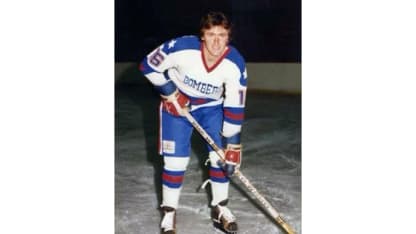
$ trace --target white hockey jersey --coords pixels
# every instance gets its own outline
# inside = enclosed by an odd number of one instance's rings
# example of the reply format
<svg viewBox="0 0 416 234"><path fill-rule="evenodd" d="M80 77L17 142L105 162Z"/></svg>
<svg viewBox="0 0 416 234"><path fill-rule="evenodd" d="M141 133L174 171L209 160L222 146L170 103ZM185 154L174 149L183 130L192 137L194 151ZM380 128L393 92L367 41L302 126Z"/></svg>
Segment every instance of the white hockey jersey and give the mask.
<svg viewBox="0 0 416 234"><path fill-rule="evenodd" d="M150 82L157 87L161 88L170 81L173 81L176 86L181 92L189 97L191 101L191 111L206 106L223 105L224 113L224 119L223 134L231 136L241 131L241 127L244 117L244 112L247 83L247 74L244 59L236 49L229 45L221 59L215 64L208 68L203 55L202 44L196 36L184 36L166 42L154 50L144 59L140 65L140 69Z"/></svg>

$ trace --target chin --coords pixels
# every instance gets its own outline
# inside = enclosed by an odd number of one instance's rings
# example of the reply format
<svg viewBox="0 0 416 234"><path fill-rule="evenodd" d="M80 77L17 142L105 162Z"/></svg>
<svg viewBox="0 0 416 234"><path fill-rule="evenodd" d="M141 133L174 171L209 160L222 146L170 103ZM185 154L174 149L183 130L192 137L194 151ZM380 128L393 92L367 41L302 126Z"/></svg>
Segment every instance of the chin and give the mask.
<svg viewBox="0 0 416 234"><path fill-rule="evenodd" d="M212 53L214 56L218 56L222 55L222 54L224 50L214 50L216 51L212 51Z"/></svg>

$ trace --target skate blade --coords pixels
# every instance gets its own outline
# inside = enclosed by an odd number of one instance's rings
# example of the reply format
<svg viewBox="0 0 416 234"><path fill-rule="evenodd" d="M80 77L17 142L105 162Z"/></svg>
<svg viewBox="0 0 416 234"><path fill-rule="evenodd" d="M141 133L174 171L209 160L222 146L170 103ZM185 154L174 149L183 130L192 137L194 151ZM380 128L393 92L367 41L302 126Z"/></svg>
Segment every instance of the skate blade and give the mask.
<svg viewBox="0 0 416 234"><path fill-rule="evenodd" d="M172 230L166 231L161 230L161 233L164 234L176 234L176 230Z"/></svg>
<svg viewBox="0 0 416 234"><path fill-rule="evenodd" d="M223 228L221 224L222 223L214 222L213 221L213 225L215 229L223 233L228 234L237 234L237 231L228 231Z"/></svg>

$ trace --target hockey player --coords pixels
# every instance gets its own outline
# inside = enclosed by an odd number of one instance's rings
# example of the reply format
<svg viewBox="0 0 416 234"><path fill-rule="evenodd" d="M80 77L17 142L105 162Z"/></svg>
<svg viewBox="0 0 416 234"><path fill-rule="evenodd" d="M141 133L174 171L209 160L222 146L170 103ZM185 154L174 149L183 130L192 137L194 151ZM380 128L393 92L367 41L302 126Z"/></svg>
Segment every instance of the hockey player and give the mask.
<svg viewBox="0 0 416 234"><path fill-rule="evenodd" d="M161 206L164 213L161 223L162 233L170 234L175 233L175 218L184 176L190 157L190 141L193 127L182 114L184 110L189 111L198 122L212 138L218 146L223 146L225 153L225 162L221 162L219 157L207 143L209 158L209 180L212 192L212 210L211 214L214 225L229 233L236 233L237 229L236 219L227 206L228 199L229 179L241 162L241 152L240 135L244 114L247 80L247 76L244 59L236 49L229 44L231 33L231 24L224 14L220 12L210 12L201 19L200 36L185 36L173 39L162 44L148 55L139 66L142 72L160 93L162 99L160 107L159 152L164 157L164 165L162 175L162 194L163 200ZM177 101L182 109L176 109L172 102Z"/></svg>

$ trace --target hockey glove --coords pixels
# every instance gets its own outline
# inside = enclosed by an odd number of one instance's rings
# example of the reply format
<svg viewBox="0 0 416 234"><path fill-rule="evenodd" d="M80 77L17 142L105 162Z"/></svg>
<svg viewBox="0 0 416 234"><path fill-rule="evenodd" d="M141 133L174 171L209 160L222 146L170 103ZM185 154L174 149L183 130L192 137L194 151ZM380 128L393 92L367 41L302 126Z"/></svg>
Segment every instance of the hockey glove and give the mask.
<svg viewBox="0 0 416 234"><path fill-rule="evenodd" d="M225 152L225 161L219 161L219 164L228 177L232 176L237 168L239 168L239 167L241 163L241 145L229 144L228 144L226 149Z"/></svg>
<svg viewBox="0 0 416 234"><path fill-rule="evenodd" d="M162 99L163 99L162 104L163 102L163 108L169 113L176 116L183 116L182 111L184 110L182 109L187 109L190 103L190 101L188 97L187 97L176 89L173 93L167 96L161 95ZM174 101L178 101L177 102L181 108L180 110L177 110L173 103Z"/></svg>

